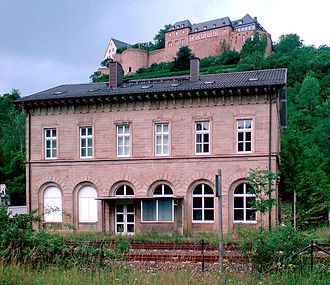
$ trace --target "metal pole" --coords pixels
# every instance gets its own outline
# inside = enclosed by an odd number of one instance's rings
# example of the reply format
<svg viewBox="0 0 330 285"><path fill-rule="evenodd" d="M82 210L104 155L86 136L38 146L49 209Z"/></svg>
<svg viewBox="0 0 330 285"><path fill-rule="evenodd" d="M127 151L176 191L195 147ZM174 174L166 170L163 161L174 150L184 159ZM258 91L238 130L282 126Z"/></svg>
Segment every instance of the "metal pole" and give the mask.
<svg viewBox="0 0 330 285"><path fill-rule="evenodd" d="M223 273L224 271L223 264L224 254L223 235L223 228L222 209L222 194L221 175L221 170L218 170L218 175L216 175L216 194L218 198L218 203L219 223L219 250L219 254L220 272Z"/></svg>
<svg viewBox="0 0 330 285"><path fill-rule="evenodd" d="M296 192L294 189L293 198L293 221L295 231L297 229L296 226Z"/></svg>

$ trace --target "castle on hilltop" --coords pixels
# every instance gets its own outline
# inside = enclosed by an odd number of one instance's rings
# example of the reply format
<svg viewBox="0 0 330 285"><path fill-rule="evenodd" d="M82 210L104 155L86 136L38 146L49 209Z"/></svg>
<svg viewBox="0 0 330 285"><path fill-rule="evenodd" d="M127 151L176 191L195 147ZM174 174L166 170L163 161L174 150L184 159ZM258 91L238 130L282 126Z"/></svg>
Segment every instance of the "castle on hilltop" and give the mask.
<svg viewBox="0 0 330 285"><path fill-rule="evenodd" d="M271 38L270 34L261 26L256 17L253 18L248 14L241 19L232 21L227 17L217 19L201 23L193 24L188 20L179 21L174 24L171 29L165 32L165 48L149 51L136 48L130 48L130 44L111 38L106 50L104 58L111 58L119 63L123 66L124 74L130 74L135 73L140 67L150 67L153 63L168 62L172 61L176 56L178 49L182 46L188 46L196 57L201 58L219 55L221 52L221 43L225 42L229 46L231 50L241 51L246 40L253 37L256 32L261 36L266 35L267 39L267 43L265 55L269 55L272 51ZM118 48L127 47L122 53L116 53ZM104 73L108 73L108 68L102 68L98 70Z"/></svg>

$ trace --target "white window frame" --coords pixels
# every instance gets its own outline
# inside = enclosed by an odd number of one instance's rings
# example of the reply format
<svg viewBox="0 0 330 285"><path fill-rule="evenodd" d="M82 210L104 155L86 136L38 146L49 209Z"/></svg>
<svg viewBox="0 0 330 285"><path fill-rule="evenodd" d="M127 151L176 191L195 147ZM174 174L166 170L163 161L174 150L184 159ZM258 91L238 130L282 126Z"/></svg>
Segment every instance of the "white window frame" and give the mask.
<svg viewBox="0 0 330 285"><path fill-rule="evenodd" d="M253 151L253 119L249 118L250 119L237 119L236 124L236 130L237 136L236 134L237 141L236 145L237 149L237 153L252 153ZM251 139L250 141L246 140L246 134L249 133L250 133ZM251 147L251 150L246 150L247 143L250 143ZM243 133L243 140L239 140L239 133ZM243 122L243 128L239 128L239 122ZM250 123L251 127L249 128L246 127L248 120ZM243 146L243 150L239 150L239 145L242 144Z"/></svg>
<svg viewBox="0 0 330 285"><path fill-rule="evenodd" d="M197 155L201 155L210 154L211 152L211 124L209 120L202 120L198 121L195 121L195 127L194 125L195 135L195 154ZM204 142L204 135L207 134L208 136L208 142ZM198 124L202 124L202 128L201 130L197 130L197 126ZM197 152L197 145L201 145L201 152ZM204 151L204 145L208 145L208 152ZM197 142L197 136L200 135L201 137L201 142ZM208 123L208 129L206 130L204 130L204 124Z"/></svg>
<svg viewBox="0 0 330 285"><path fill-rule="evenodd" d="M161 220L159 220L159 200L164 200L162 199L156 199L151 201L155 201L156 205L156 215L155 220L149 221L151 220L144 220L143 213L144 212L143 205L143 200L141 200L141 222L157 222L161 223L165 222L166 223L170 222L174 222L174 203L173 194L167 195L164 194L164 185L166 184L160 184L162 185L157 185L157 187L155 189L160 186L162 186L162 194L160 195L153 195L153 197L157 197L172 198L171 203L172 201L172 211L171 220L165 220L167 221ZM170 187L172 191L173 192L172 188Z"/></svg>
<svg viewBox="0 0 330 285"><path fill-rule="evenodd" d="M118 124L117 126L116 124L117 142L117 157L130 157L131 155L131 125L129 124ZM119 153L119 143L120 137L122 140L122 153ZM119 133L119 128L122 127L123 127L123 133ZM125 140L128 136L128 145L127 145L125 144ZM125 153L125 147L126 147L128 146L128 153ZM126 129L128 129L128 132L125 132Z"/></svg>
<svg viewBox="0 0 330 285"><path fill-rule="evenodd" d="M98 221L98 204L96 199L97 197L97 192L95 188L91 186L84 186L79 189L78 196L78 211L79 223L97 223ZM86 190L87 187L93 189L95 195L89 195L88 197L86 196L81 197L82 193L82 191ZM82 209L83 204L81 200L83 199L87 201L88 209ZM87 218L82 218L83 214L82 216L83 210L84 212L88 212ZM92 210L91 207L96 207ZM95 211L94 213L91 211Z"/></svg>
<svg viewBox="0 0 330 285"><path fill-rule="evenodd" d="M203 183L198 183L194 188L192 192L192 205L191 203L192 211L192 222L195 223L214 223L215 217L215 201L214 197L215 197L213 188L207 184ZM200 208L194 208L193 201L194 197L198 198L202 198L202 207ZM194 220L193 211L196 210L201 210L202 212L202 219L200 220ZM213 208L205 208L205 198L209 198L212 197L213 199ZM213 210L213 220L205 220L205 210ZM214 194L205 194L204 191L205 185L209 186L212 189L213 193ZM202 185L202 194L194 194L194 190L200 185Z"/></svg>
<svg viewBox="0 0 330 285"><path fill-rule="evenodd" d="M84 127L80 127L79 130L79 139L80 149L79 147L80 158L92 158L93 156L93 127L91 126L86 126ZM86 135L82 135L82 130L85 129L86 131ZM84 157L82 154L82 149L86 149L84 150L86 151ZM85 142L85 147L82 147L82 143L83 139ZM92 133L91 135L88 134L88 130L91 129ZM88 150L91 149L91 155L88 155ZM91 145L88 144L89 138L91 141Z"/></svg>
<svg viewBox="0 0 330 285"><path fill-rule="evenodd" d="M156 156L169 156L170 148L170 127L169 123L165 122L163 123L155 123L154 126L154 133L155 133L154 137L155 155ZM157 130L157 126L161 126L161 130L159 133ZM157 153L157 146L160 146L160 153ZM158 136L160 139L160 144L157 144L157 140ZM167 144L164 143L164 138L167 137ZM164 147L167 146L167 154L164 150ZM167 131L164 131L164 126L166 125L167 127Z"/></svg>
<svg viewBox="0 0 330 285"><path fill-rule="evenodd" d="M255 209L255 219L253 220L247 220L246 218L246 214L247 210L254 210L254 209L250 207L248 208L246 204L246 198L250 197L251 198L255 198L257 197L253 194L251 194L247 193L247 184L248 183L244 182L239 184L235 187L233 194L233 222L236 223L257 223L257 212ZM236 197L244 199L243 200L243 208L235 208L234 200ZM243 220L235 220L235 210L243 210ZM235 194L235 191L238 186L240 185L243 184L243 194Z"/></svg>
<svg viewBox="0 0 330 285"><path fill-rule="evenodd" d="M45 128L44 131L44 149L45 153L44 154L46 159L48 160L57 159L57 151L58 153L57 144L57 129L55 128ZM51 147L47 148L47 144L48 140L50 142L50 146ZM47 150L51 151L50 152L50 156L47 156ZM51 132L50 133L50 136L47 136L47 131ZM55 156L53 156L53 150L55 150ZM55 140L55 147L53 147L53 143ZM53 136L53 131L55 131L55 136Z"/></svg>

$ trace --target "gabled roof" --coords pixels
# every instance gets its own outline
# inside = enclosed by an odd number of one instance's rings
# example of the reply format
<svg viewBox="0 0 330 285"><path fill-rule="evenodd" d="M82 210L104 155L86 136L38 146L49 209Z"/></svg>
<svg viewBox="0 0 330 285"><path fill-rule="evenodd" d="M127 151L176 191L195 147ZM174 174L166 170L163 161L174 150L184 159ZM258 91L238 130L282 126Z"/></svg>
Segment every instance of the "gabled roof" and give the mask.
<svg viewBox="0 0 330 285"><path fill-rule="evenodd" d="M179 21L174 24L172 28L172 30L184 28L188 28L187 27L191 28L192 25L189 20L182 20L184 21Z"/></svg>
<svg viewBox="0 0 330 285"><path fill-rule="evenodd" d="M248 14L247 14L241 19L239 19L232 21L232 25L235 29L236 28L253 24L255 24L257 29L262 30L264 31L263 27L258 22L256 17L254 18L253 18Z"/></svg>
<svg viewBox="0 0 330 285"><path fill-rule="evenodd" d="M110 41L112 40L115 45L117 48L117 49L125 47L130 46L130 44L124 42L113 38L111 38Z"/></svg>
<svg viewBox="0 0 330 285"><path fill-rule="evenodd" d="M76 84L61 85L17 100L24 104L25 102L49 100L62 100L78 98L107 97L118 95L124 96L129 95L153 94L169 92L177 92L207 90L215 90L238 89L263 87L267 88L272 87L279 89L286 85L287 77L287 69L272 69L268 70L261 70L229 73L206 75L201 75L199 80L195 82L190 81L188 76L148 79L127 81L121 86L117 88L112 88L106 83L98 83Z"/></svg>
<svg viewBox="0 0 330 285"><path fill-rule="evenodd" d="M231 25L231 22L229 18L227 17L223 17L225 18L220 18L213 20L208 21L195 24L192 25L192 29L191 33L198 32L205 30ZM196 30L197 28L197 32Z"/></svg>

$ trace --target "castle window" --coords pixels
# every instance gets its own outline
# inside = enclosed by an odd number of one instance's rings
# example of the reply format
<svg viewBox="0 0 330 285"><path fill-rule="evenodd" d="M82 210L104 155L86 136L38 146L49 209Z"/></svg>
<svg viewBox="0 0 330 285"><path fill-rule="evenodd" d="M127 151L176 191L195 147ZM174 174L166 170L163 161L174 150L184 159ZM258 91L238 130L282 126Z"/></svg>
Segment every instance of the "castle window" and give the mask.
<svg viewBox="0 0 330 285"><path fill-rule="evenodd" d="M172 41L168 42L168 47L172 47L172 42L170 42Z"/></svg>
<svg viewBox="0 0 330 285"><path fill-rule="evenodd" d="M194 31L197 32L198 30L198 28L195 28Z"/></svg>
<svg viewBox="0 0 330 285"><path fill-rule="evenodd" d="M159 184L155 189L153 193L153 197L159 197L155 199L142 200L141 205L142 203L142 221L149 221L174 222L174 209L173 192L170 186L163 184Z"/></svg>
<svg viewBox="0 0 330 285"><path fill-rule="evenodd" d="M61 190L56 187L53 186L46 188L43 195L44 199L44 221L47 222L62 222L62 195Z"/></svg>
<svg viewBox="0 0 330 285"><path fill-rule="evenodd" d="M55 128L50 128L52 129L46 129L44 130L45 148L45 159L56 159L57 157L57 132Z"/></svg>
<svg viewBox="0 0 330 285"><path fill-rule="evenodd" d="M249 184L245 183L241 183L235 188L233 197L234 201L234 222L252 222L256 221L256 211L252 207L255 201L255 195L250 193L250 188Z"/></svg>
<svg viewBox="0 0 330 285"><path fill-rule="evenodd" d="M237 120L237 151L240 152L252 152L252 131L253 127L252 123L252 119L239 119L241 120Z"/></svg>
<svg viewBox="0 0 330 285"><path fill-rule="evenodd" d="M115 196L134 196L134 191L130 186L126 185L121 185L121 187L120 185L116 191Z"/></svg>
<svg viewBox="0 0 330 285"><path fill-rule="evenodd" d="M129 157L130 155L130 125L126 124L122 124L124 125L117 125L117 156L120 157Z"/></svg>
<svg viewBox="0 0 330 285"><path fill-rule="evenodd" d="M179 41L177 40L175 40L175 44L176 46L179 45Z"/></svg>
<svg viewBox="0 0 330 285"><path fill-rule="evenodd" d="M176 30L175 35L178 35L178 31L177 32Z"/></svg>
<svg viewBox="0 0 330 285"><path fill-rule="evenodd" d="M158 123L156 124L155 125L155 154L156 156L169 155L169 124L167 123Z"/></svg>
<svg viewBox="0 0 330 285"><path fill-rule="evenodd" d="M216 26L216 24L213 24L213 28L217 27Z"/></svg>
<svg viewBox="0 0 330 285"><path fill-rule="evenodd" d="M177 25L177 28L180 28L180 25Z"/></svg>
<svg viewBox="0 0 330 285"><path fill-rule="evenodd" d="M245 35L242 35L242 41L244 44L245 40Z"/></svg>
<svg viewBox="0 0 330 285"><path fill-rule="evenodd" d="M83 158L92 158L93 154L93 142L92 127L81 127L80 130L80 157Z"/></svg>
<svg viewBox="0 0 330 285"><path fill-rule="evenodd" d="M184 27L186 25L182 24L181 27Z"/></svg>
<svg viewBox="0 0 330 285"><path fill-rule="evenodd" d="M185 39L181 39L181 44L182 46L185 45Z"/></svg>
<svg viewBox="0 0 330 285"><path fill-rule="evenodd" d="M193 203L192 208L192 218L193 222L213 222L214 220L214 193L212 189L209 185L203 183L198 185L197 185L193 191L192 196Z"/></svg>
<svg viewBox="0 0 330 285"><path fill-rule="evenodd" d="M170 38L171 37L171 33L169 33Z"/></svg>
<svg viewBox="0 0 330 285"><path fill-rule="evenodd" d="M207 28L207 26L204 26L203 29L206 30Z"/></svg>
<svg viewBox="0 0 330 285"><path fill-rule="evenodd" d="M97 210L98 212L97 205L97 194L96 189L90 186L84 186L79 190L78 197L79 205L78 203L79 211L79 222L96 223L98 219L97 216Z"/></svg>
<svg viewBox="0 0 330 285"><path fill-rule="evenodd" d="M132 72L132 67L128 67L128 72Z"/></svg>
<svg viewBox="0 0 330 285"><path fill-rule="evenodd" d="M209 154L210 152L210 122L208 121L198 121L200 122L195 122L195 153L198 154Z"/></svg>

